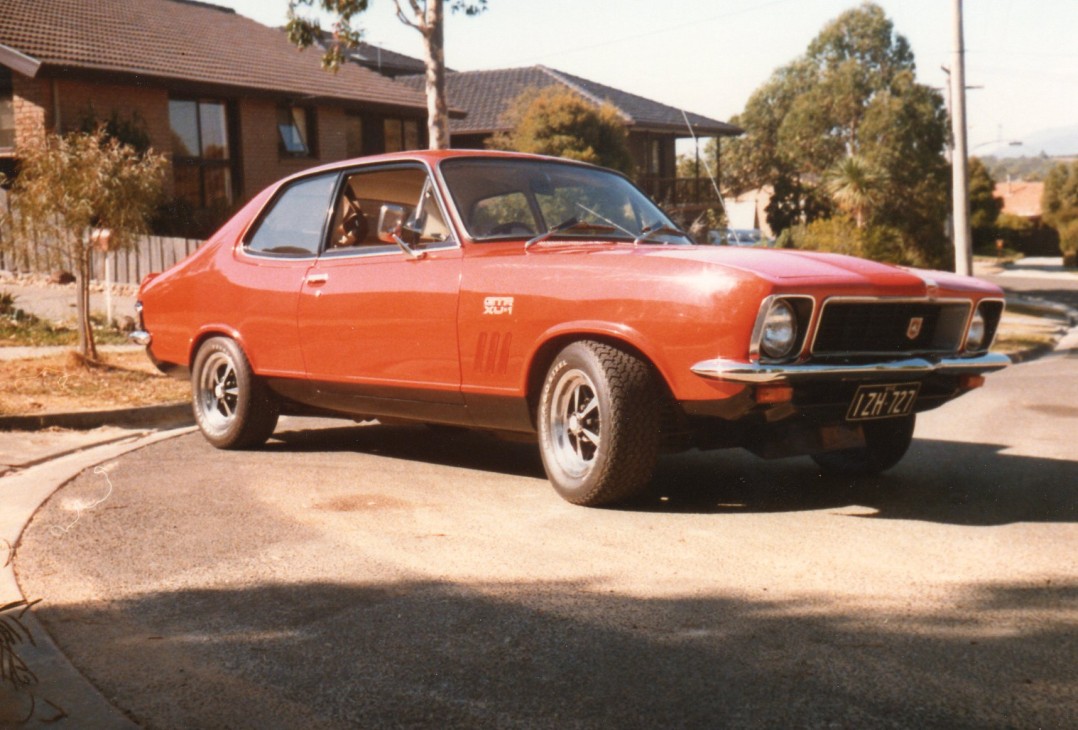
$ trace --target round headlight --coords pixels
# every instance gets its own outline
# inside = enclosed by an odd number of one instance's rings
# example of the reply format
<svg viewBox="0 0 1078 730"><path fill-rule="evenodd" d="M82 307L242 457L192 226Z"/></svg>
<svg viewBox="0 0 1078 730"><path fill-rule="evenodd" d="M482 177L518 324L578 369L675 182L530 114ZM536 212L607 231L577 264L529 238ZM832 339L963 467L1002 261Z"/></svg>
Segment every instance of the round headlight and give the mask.
<svg viewBox="0 0 1078 730"><path fill-rule="evenodd" d="M979 308L974 314L970 324L966 339L966 350L980 350L984 345L986 329L985 320Z"/></svg>
<svg viewBox="0 0 1078 730"><path fill-rule="evenodd" d="M780 300L771 307L765 319L760 344L761 353L768 358L780 359L789 356L797 340L797 321L795 312L789 303Z"/></svg>

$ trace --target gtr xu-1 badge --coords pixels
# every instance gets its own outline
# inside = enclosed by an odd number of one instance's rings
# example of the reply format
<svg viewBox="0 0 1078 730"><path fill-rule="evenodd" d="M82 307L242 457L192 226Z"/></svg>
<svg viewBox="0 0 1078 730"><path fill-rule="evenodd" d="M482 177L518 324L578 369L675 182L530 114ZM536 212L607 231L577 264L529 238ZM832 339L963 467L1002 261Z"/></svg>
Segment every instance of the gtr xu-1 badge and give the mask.
<svg viewBox="0 0 1078 730"><path fill-rule="evenodd" d="M508 297L490 296L484 298L484 315L495 315L512 314L514 299L513 297Z"/></svg>

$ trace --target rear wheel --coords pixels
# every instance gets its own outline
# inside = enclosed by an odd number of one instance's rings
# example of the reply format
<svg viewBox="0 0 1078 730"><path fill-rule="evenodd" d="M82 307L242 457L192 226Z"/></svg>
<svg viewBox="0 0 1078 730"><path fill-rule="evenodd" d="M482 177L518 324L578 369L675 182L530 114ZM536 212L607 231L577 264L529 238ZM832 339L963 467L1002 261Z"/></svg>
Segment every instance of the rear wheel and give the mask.
<svg viewBox="0 0 1078 730"><path fill-rule="evenodd" d="M878 474L896 465L903 457L911 444L916 420L915 414L906 417L865 422L862 427L866 444L862 447L812 455L813 460L819 465L824 472L847 476L864 476Z"/></svg>
<svg viewBox="0 0 1078 730"><path fill-rule="evenodd" d="M192 392L194 416L206 439L218 449L242 449L260 445L268 439L276 426L279 414L279 405L267 388L253 373L245 354L234 340L224 337L215 337L206 341L198 350L192 370Z"/></svg>
<svg viewBox="0 0 1078 730"><path fill-rule="evenodd" d="M549 369L540 397L538 416L540 448L546 473L558 493L570 503L587 506L597 506L626 499L642 491L650 481L658 457L660 436L660 397L651 368L639 357L612 346L592 341L581 341L570 345L560 352Z"/></svg>

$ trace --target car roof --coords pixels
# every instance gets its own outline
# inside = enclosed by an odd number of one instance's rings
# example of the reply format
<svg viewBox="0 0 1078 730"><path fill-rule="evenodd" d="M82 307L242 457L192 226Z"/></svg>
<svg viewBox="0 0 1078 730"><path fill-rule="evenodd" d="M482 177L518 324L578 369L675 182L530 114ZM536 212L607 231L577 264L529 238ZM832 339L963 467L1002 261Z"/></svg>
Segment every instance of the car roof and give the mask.
<svg viewBox="0 0 1078 730"><path fill-rule="evenodd" d="M447 149L449 150L415 150L380 154L337 161L305 170L289 178L352 167L358 164L376 164L380 162L399 162L403 161L424 162L434 167L444 160L463 158L512 159L542 161L596 168L596 166L589 163L558 157L508 151L494 150Z"/></svg>

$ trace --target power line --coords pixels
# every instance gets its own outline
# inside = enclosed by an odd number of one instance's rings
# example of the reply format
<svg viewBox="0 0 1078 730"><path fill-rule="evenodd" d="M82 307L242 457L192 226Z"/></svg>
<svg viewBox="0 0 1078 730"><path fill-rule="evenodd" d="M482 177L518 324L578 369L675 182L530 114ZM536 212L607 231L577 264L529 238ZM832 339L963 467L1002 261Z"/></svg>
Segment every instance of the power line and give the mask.
<svg viewBox="0 0 1078 730"><path fill-rule="evenodd" d="M530 57L524 60L507 62L505 65L509 67L523 65L550 58L564 55L588 51L609 46L675 32L691 27L698 27L703 24L753 12L775 6L792 3L797 0L773 0L761 4L696 19L657 29L651 29L644 32L571 48L561 49L555 52Z"/></svg>

